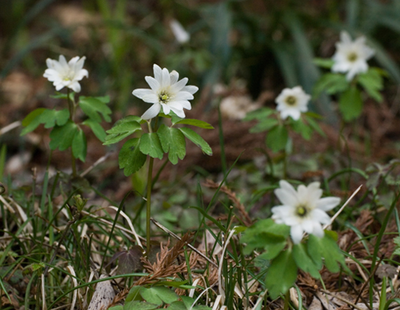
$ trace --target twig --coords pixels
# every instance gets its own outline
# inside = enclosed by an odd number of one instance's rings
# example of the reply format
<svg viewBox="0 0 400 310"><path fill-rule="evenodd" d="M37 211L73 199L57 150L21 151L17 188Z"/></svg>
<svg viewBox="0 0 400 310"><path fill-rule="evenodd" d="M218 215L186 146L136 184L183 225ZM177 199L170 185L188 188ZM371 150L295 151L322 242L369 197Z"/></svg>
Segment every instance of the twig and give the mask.
<svg viewBox="0 0 400 310"><path fill-rule="evenodd" d="M351 200L360 190L362 186L361 184L353 193L349 198L330 220L330 223L327 224L322 228L325 229L334 222L334 221L343 210L346 206Z"/></svg>
<svg viewBox="0 0 400 310"><path fill-rule="evenodd" d="M80 177L83 177L87 174L93 169L100 164L106 160L113 152L109 152L105 155L101 157L93 164L83 172L80 175Z"/></svg>
<svg viewBox="0 0 400 310"><path fill-rule="evenodd" d="M155 219L151 218L151 221L159 228L170 235L171 236L179 240L181 240L181 238L177 235L171 231L169 230L158 222ZM188 243L186 243L187 246L199 255L206 259L209 262L216 267L218 267L218 265L190 244Z"/></svg>
<svg viewBox="0 0 400 310"><path fill-rule="evenodd" d="M4 134L9 131L10 131L15 128L19 127L21 125L21 121L17 121L15 122L14 122L6 126L1 129L0 130L0 135Z"/></svg>

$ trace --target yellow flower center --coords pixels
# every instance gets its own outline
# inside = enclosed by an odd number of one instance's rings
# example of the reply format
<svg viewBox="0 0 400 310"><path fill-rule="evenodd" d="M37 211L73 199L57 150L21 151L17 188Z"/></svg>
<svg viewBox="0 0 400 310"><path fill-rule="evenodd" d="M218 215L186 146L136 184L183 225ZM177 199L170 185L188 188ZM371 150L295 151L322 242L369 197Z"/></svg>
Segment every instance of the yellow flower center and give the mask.
<svg viewBox="0 0 400 310"><path fill-rule="evenodd" d="M296 207L296 211L297 215L301 217L305 217L307 215L308 211L307 207L303 205L300 205Z"/></svg>
<svg viewBox="0 0 400 310"><path fill-rule="evenodd" d="M297 101L295 97L293 96L288 96L286 99L286 103L291 106L295 105Z"/></svg>
<svg viewBox="0 0 400 310"><path fill-rule="evenodd" d="M159 94L159 100L163 102L164 103L168 102L170 99L169 95L167 93L163 92Z"/></svg>
<svg viewBox="0 0 400 310"><path fill-rule="evenodd" d="M356 53L352 52L351 53L347 55L347 57L348 61L353 62L355 62L357 60L358 56Z"/></svg>

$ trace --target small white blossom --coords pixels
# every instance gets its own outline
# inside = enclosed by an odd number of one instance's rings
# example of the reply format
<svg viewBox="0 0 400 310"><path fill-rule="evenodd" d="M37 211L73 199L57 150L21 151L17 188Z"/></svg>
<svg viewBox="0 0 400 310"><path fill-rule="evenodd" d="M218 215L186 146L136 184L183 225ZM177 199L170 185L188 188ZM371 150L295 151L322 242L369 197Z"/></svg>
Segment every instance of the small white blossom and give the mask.
<svg viewBox="0 0 400 310"><path fill-rule="evenodd" d="M80 92L81 87L78 81L82 80L84 76L88 77L88 71L83 68L85 57L81 58L77 56L72 58L68 63L63 55L59 55L59 61L51 59L47 59L46 62L48 69L46 69L43 76L53 83L57 91L61 90L62 88L67 87L71 89L75 92Z"/></svg>
<svg viewBox="0 0 400 310"><path fill-rule="evenodd" d="M189 41L190 37L190 35L189 34L177 20L173 19L170 23L170 27L178 43L183 44Z"/></svg>
<svg viewBox="0 0 400 310"><path fill-rule="evenodd" d="M186 85L188 81L188 78L184 78L178 81L180 75L175 71L170 72L165 68L161 69L158 65L154 64L153 68L154 72L154 78L146 75L145 79L151 89L135 89L132 94L146 102L153 104L141 117L142 119L147 120L156 117L160 112L162 108L164 114L168 115L172 110L179 118L184 118L185 116L183 109L191 110L191 105L189 101L193 99L193 94L198 91L198 87L190 85Z"/></svg>
<svg viewBox="0 0 400 310"><path fill-rule="evenodd" d="M336 51L333 57L334 63L332 67L332 72L338 72L347 73L346 77L349 81L353 79L356 74L366 72L368 68L367 60L373 56L375 52L372 48L368 47L365 43L366 37L362 36L353 41L352 42L350 35L346 32L342 31L340 35L341 41L336 43Z"/></svg>
<svg viewBox="0 0 400 310"><path fill-rule="evenodd" d="M301 242L304 232L315 235L318 237L323 237L324 232L320 224L328 224L330 221L330 217L325 213L338 205L340 201L340 198L334 197L329 197L321 198L322 192L319 182L314 182L305 187L304 185L300 185L296 191L288 182L281 180L280 183L280 187L274 191L282 205L273 207L272 210L273 215L272 218L279 224L284 224L291 227L290 234L293 241L296 245Z"/></svg>
<svg viewBox="0 0 400 310"><path fill-rule="evenodd" d="M298 120L300 118L301 112L305 112L308 110L307 105L311 97L307 94L304 91L300 86L298 86L291 89L285 88L276 99L277 106L277 110L280 111L281 118L285 119L290 115L294 120Z"/></svg>

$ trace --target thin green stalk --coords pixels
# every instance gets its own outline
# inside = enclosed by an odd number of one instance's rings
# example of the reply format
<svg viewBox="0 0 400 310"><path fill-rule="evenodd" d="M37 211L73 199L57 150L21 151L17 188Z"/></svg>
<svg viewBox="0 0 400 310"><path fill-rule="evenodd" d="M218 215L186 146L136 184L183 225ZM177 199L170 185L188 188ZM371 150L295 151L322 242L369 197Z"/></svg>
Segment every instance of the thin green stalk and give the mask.
<svg viewBox="0 0 400 310"><path fill-rule="evenodd" d="M154 160L154 158L150 157L149 158L148 176L147 181L147 195L146 200L147 198L146 205L146 227L147 255L149 254L151 245L150 240L151 230L150 232L151 205L151 201L152 181L152 175Z"/></svg>
<svg viewBox="0 0 400 310"><path fill-rule="evenodd" d="M74 122L75 108L76 110L75 104L70 98L70 91L67 87L67 99L70 115L70 119L73 123ZM73 154L72 147L70 149L71 157L72 171L73 177L75 177L77 176L76 167L76 162L75 158Z"/></svg>
<svg viewBox="0 0 400 310"><path fill-rule="evenodd" d="M284 310L288 310L289 308L290 292L289 290L288 290L285 295L284 306Z"/></svg>

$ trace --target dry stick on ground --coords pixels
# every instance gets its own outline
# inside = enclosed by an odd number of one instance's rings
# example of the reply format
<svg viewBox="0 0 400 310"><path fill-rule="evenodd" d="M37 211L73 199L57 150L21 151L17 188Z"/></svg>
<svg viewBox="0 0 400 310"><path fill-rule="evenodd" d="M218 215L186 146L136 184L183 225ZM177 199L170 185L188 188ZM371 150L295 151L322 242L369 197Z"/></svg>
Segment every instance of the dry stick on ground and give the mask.
<svg viewBox="0 0 400 310"><path fill-rule="evenodd" d="M214 182L214 181L208 179L202 184L205 186L209 188L214 189L220 188L220 191L226 194L228 197L234 204L238 211L241 216L242 221L244 222L246 226L250 226L252 225L252 221L247 212L244 206L236 196L236 194L226 186L224 185L220 186L220 184Z"/></svg>

